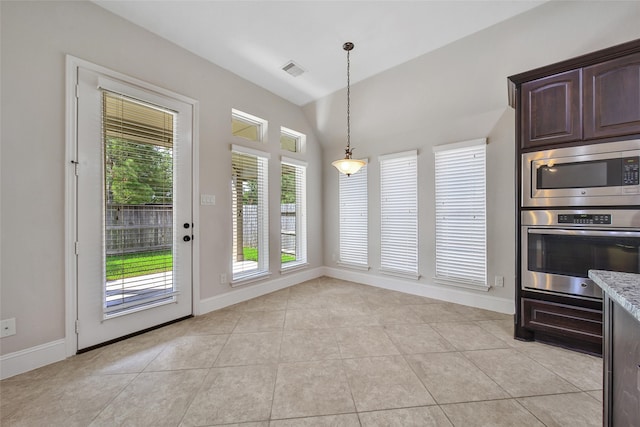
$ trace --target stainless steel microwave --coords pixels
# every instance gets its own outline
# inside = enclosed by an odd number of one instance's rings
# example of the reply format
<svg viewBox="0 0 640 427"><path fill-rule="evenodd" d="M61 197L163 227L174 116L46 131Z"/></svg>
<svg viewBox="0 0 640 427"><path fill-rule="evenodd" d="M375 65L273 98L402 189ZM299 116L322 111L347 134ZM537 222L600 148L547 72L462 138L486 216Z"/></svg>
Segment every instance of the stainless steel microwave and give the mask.
<svg viewBox="0 0 640 427"><path fill-rule="evenodd" d="M569 207L610 206L621 206L640 205L640 139L555 149L526 153L522 155L522 207L538 207L561 206Z"/></svg>

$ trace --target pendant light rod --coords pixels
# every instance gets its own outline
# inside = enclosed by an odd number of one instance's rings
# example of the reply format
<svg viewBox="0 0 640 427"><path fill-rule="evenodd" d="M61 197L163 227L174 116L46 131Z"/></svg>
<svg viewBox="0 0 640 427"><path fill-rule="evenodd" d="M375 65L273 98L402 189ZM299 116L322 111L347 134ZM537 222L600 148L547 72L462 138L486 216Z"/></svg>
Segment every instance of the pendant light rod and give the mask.
<svg viewBox="0 0 640 427"><path fill-rule="evenodd" d="M347 154L350 156L352 153L350 147L350 51L354 48L354 44L351 42L347 42L343 44L343 48L347 53Z"/></svg>
<svg viewBox="0 0 640 427"><path fill-rule="evenodd" d="M354 48L354 44L351 42L347 42L343 44L343 48L347 53L347 141L344 158L333 162L332 165L338 169L338 171L348 176L357 172L365 165L364 161L356 159L352 159L352 150L350 146L350 51Z"/></svg>

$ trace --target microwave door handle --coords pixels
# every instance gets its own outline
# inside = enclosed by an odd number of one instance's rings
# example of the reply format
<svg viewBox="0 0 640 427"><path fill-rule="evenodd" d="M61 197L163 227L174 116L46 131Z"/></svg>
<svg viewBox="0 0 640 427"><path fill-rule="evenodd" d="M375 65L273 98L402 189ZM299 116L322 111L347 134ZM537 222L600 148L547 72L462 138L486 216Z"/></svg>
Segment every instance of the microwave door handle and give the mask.
<svg viewBox="0 0 640 427"><path fill-rule="evenodd" d="M528 234L540 234L563 235L580 235L602 237L623 237L640 238L640 232L626 231L616 231L586 230L571 230L549 229L528 229Z"/></svg>

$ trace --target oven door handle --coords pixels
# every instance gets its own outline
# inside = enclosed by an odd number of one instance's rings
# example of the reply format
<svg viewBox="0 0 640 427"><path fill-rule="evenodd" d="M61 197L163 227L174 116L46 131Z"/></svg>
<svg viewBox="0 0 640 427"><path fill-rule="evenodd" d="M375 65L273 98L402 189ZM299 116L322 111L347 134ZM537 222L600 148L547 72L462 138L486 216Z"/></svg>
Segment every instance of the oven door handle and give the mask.
<svg viewBox="0 0 640 427"><path fill-rule="evenodd" d="M578 235L600 237L619 237L640 238L640 232L628 231L620 231L582 230L576 230L554 229L536 229L530 228L526 231L530 234L539 234L562 235Z"/></svg>

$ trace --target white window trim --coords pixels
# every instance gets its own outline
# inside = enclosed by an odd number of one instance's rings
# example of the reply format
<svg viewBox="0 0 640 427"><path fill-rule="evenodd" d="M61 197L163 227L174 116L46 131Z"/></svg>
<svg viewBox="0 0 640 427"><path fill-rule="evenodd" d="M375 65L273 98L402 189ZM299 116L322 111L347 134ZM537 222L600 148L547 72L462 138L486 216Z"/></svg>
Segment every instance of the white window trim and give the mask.
<svg viewBox="0 0 640 427"><path fill-rule="evenodd" d="M378 158L380 165L380 180L381 188L380 197L381 199L380 204L381 210L383 205L382 182L382 165L385 161L402 158L415 158L416 164L416 209L419 209L418 191L417 191L419 175L418 164L418 150L409 150L403 152L393 153L379 156ZM387 267L380 267L379 271L383 274L399 277L407 279L418 280L421 276L419 272L419 253L416 256L416 262L415 271L404 270ZM416 251L419 251L419 212L416 215ZM381 227L383 220L381 216ZM381 254L381 265L382 263L382 252Z"/></svg>
<svg viewBox="0 0 640 427"><path fill-rule="evenodd" d="M300 132L281 126L281 135L283 134L292 138L296 139L296 153L304 153L306 150L306 135ZM288 151L287 149L283 151Z"/></svg>
<svg viewBox="0 0 640 427"><path fill-rule="evenodd" d="M268 278L273 274L269 271L264 271L266 272L261 272L253 274L248 274L241 277L237 279L232 279L230 282L230 286L233 288L242 286L257 282Z"/></svg>
<svg viewBox="0 0 640 427"><path fill-rule="evenodd" d="M259 117L250 114L236 109L232 109L232 120L235 119L257 126L259 130L258 132L259 140L257 141L251 141L254 142L267 143L268 127L268 121ZM240 139L246 140L248 139L238 136L233 136Z"/></svg>
<svg viewBox="0 0 640 427"><path fill-rule="evenodd" d="M284 264L280 263L281 268L280 272L285 273L308 267L308 237L307 210L307 181L306 183L308 163L305 161L284 156L281 156L281 163L304 168L305 172L304 183L305 187L302 195L304 199L299 205L300 207L301 217L296 212L296 230L300 229L304 229L304 236L302 233L296 232L296 248L301 248L304 254L304 258L300 260L292 261ZM303 225L299 223L303 221ZM304 238L304 242L300 241ZM298 205L296 210L298 211Z"/></svg>
<svg viewBox="0 0 640 427"><path fill-rule="evenodd" d="M233 258L230 260L231 264L229 268L231 280L229 281L230 287L236 287L251 283L270 277L271 276L269 255L263 261L266 265L265 269L255 271L255 269L245 273L241 273L236 277L234 277L233 270ZM270 153L235 144L231 144L230 149L233 154L233 152L260 157L267 160L267 163L271 158ZM259 221L267 229L261 231L269 237L269 218L263 218L259 217ZM267 206L266 211L269 212L268 170L267 172L266 199ZM267 253L269 248L270 242L268 241L261 244L266 247ZM232 193L231 197L232 201L234 196Z"/></svg>
<svg viewBox="0 0 640 427"><path fill-rule="evenodd" d="M479 291L487 291L491 288L488 282L487 269L487 260L486 247L487 243L486 230L486 221L485 224L485 272L484 283L458 278L453 278L438 276L436 275L433 277L434 283L449 286L457 287ZM436 153L447 151L451 151L482 146L484 146L488 143L486 137L477 139L453 143L445 144L433 147L433 152ZM485 169L484 173L485 177L485 218L486 216L486 150L485 153ZM436 225L437 223L437 216L436 218Z"/></svg>
<svg viewBox="0 0 640 427"><path fill-rule="evenodd" d="M231 151L246 154L265 158L269 160L271 159L271 155L270 153L235 144L231 144Z"/></svg>

